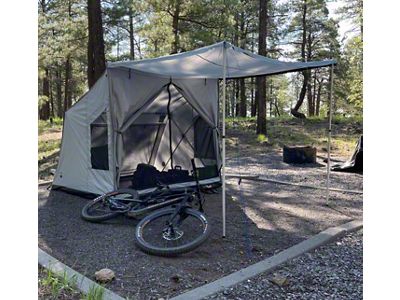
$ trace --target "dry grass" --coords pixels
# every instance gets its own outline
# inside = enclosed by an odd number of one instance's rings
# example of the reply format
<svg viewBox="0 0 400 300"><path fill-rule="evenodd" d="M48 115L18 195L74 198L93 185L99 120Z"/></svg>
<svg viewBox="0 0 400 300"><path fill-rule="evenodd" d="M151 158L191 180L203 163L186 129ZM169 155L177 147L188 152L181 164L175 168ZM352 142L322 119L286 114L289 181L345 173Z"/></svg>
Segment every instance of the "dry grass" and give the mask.
<svg viewBox="0 0 400 300"><path fill-rule="evenodd" d="M302 120L285 117L283 118L275 118L267 120L267 136L262 136L255 134L256 122L255 118L243 118L227 119L227 151L234 151L239 138L246 151L250 151L257 150L266 152L280 148L284 145L311 145L317 147L319 153L326 153L327 143L327 123L326 119L318 118L313 118ZM51 170L57 168L58 156L61 142L62 128L62 122L58 120L52 124L48 122L40 121L38 142L39 148L38 152L39 168L39 180L52 180ZM332 127L332 155L340 157L346 157L350 156L356 144L357 140L362 133L362 118L335 118Z"/></svg>
<svg viewBox="0 0 400 300"><path fill-rule="evenodd" d="M318 152L323 153L327 151L327 119L315 118L303 120L289 118L276 118L267 120L267 136L262 136L255 134L256 124L255 118L236 118L227 120L227 141L228 149L233 151L237 144L238 138L240 138L240 143L244 144L248 150L255 149L268 152L273 149L281 148L285 145L309 145L317 147ZM332 151L333 155L343 157L348 157L352 152L360 135L362 134L362 119L358 118L348 118L350 119L336 118L332 125Z"/></svg>
<svg viewBox="0 0 400 300"><path fill-rule="evenodd" d="M58 120L58 121L52 123L43 121L39 121L38 144L38 161L39 175L38 173L39 180L48 180L52 179L51 170L57 168L58 157L61 143L62 129L62 122Z"/></svg>

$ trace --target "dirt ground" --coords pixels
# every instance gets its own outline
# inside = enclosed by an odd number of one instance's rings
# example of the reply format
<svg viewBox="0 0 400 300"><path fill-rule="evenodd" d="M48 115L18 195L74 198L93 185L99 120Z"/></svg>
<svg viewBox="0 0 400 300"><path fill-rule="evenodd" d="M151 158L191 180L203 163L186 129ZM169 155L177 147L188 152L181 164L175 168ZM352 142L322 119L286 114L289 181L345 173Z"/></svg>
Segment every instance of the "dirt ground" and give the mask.
<svg viewBox="0 0 400 300"><path fill-rule="evenodd" d="M68 265L92 279L96 270L107 267L115 271L117 279L106 286L112 290L124 296L137 299L156 299L160 297L168 298L221 277L274 254L295 244L328 227L337 225L362 216L362 195L332 192L331 207L325 205L325 191L321 190L302 189L298 187L243 180L239 188L236 179L230 179L227 183L228 192L227 211L227 238L221 238L221 195L207 195L205 210L213 229L211 237L203 246L188 254L175 258L164 258L146 255L136 248L133 241L134 228L137 221L123 217L106 224L93 224L83 221L80 217L80 210L88 200L59 191L39 190L39 246ZM247 173L260 173L267 177L317 184L324 182L325 167L322 163L312 166L299 168L282 163L278 152L256 154L251 157L241 156ZM355 174L334 173L332 180L332 186L348 189L358 189L362 187L362 176ZM229 171L237 171L236 158L230 158L227 163Z"/></svg>
<svg viewBox="0 0 400 300"><path fill-rule="evenodd" d="M94 280L94 272L103 268L111 268L116 274L116 280L105 286L123 296L135 299L148 299L169 298L196 287L215 280L292 246L330 226L335 226L356 219L362 218L362 195L339 192L331 192L331 201L326 206L326 190L306 189L295 186L280 185L275 183L243 180L239 187L237 179L228 179L227 184L227 237L222 239L221 205L221 194L206 195L205 211L212 227L212 233L208 241L193 252L174 258L164 258L148 255L140 251L133 243L134 230L137 220L124 217L102 224L94 224L86 222L80 218L80 211L88 200L59 191L49 191L45 188L39 188L39 247L63 262ZM254 133L244 130L236 130L230 127L227 151L227 173L258 175L262 178L272 179L310 185L325 186L326 178L326 164L322 161L326 156L326 151L321 144L316 144L318 149L318 159L317 164L294 166L282 162L281 146L256 142ZM349 190L362 190L362 175L342 173L331 173L331 187ZM333 158L343 161L351 155L350 146L355 145L356 134L344 149L338 143L333 149ZM47 171L53 166L57 158L55 155L43 168Z"/></svg>

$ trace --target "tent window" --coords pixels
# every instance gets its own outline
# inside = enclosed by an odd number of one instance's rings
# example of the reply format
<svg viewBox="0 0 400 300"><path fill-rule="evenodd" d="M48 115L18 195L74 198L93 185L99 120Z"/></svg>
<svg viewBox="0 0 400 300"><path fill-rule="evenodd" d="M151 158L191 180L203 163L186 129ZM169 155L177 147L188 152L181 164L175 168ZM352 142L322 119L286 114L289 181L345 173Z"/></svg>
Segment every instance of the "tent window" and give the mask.
<svg viewBox="0 0 400 300"><path fill-rule="evenodd" d="M91 135L91 165L93 169L109 170L108 151L108 138L107 115L105 111L90 125Z"/></svg>
<svg viewBox="0 0 400 300"><path fill-rule="evenodd" d="M195 123L194 130L194 143L195 157L207 159L215 159L216 157L213 135L213 129L201 118L199 116Z"/></svg>

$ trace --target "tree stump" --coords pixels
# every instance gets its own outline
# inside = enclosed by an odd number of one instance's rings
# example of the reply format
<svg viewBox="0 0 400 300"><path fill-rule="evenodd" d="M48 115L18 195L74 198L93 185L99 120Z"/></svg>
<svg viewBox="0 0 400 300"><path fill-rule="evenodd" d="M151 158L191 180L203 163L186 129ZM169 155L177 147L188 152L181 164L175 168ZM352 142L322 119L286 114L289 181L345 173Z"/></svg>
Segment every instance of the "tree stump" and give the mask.
<svg viewBox="0 0 400 300"><path fill-rule="evenodd" d="M287 163L294 164L315 163L316 163L316 154L317 152L315 147L309 146L286 146L286 144L283 148L283 161Z"/></svg>

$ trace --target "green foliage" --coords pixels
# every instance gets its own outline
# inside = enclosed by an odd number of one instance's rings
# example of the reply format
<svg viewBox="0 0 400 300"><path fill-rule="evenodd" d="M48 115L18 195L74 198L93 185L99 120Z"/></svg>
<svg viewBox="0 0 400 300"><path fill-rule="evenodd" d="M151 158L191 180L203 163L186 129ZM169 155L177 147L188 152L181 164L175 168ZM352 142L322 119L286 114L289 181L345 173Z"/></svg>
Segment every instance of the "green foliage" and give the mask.
<svg viewBox="0 0 400 300"><path fill-rule="evenodd" d="M61 130L61 128L63 124L63 119L58 117L54 117L52 122L49 120L39 120L38 123L38 127L39 135L47 130L56 129Z"/></svg>
<svg viewBox="0 0 400 300"><path fill-rule="evenodd" d="M289 11L292 15L292 18L288 19L289 23L284 32L285 37L291 41L294 45L294 51L289 52L290 57L296 57L301 60L301 52L303 33L303 16L305 3L307 4L305 26L306 31L307 43L305 46L307 60L312 60L332 58L338 56L340 46L338 40L338 25L336 21L330 18L326 0L310 0L306 1L302 0L289 1Z"/></svg>
<svg viewBox="0 0 400 300"><path fill-rule="evenodd" d="M132 59L131 42L135 59L150 58L171 54L176 43L177 52L183 52L224 40L254 52L258 51L259 1L229 0L144 0L111 0L102 2L106 57L108 61L125 60ZM347 40L344 46L339 41L337 21L330 18L327 4L328 0L268 0L267 57L281 59L301 59L302 23L303 3L307 3L306 32L309 43L305 47L307 60L319 60L334 58L338 60L338 64L335 68L334 103L335 113L353 115L362 114L362 0L344 0L345 5L337 11L342 18L352 21L359 35ZM87 89L86 71L87 67L87 0L45 0L39 2L38 8L39 22L39 93L38 108L50 106L50 116L63 116L66 87L66 63L69 58L71 65L70 96L74 103ZM289 115L298 97L303 78L301 74L291 76L281 75L268 77L267 86L273 85L272 91L267 87L267 105L272 102L272 116ZM321 87L320 114L325 115L328 107L329 87L329 72L327 68L311 72L316 79L311 86ZM231 82L228 86L229 103L227 103L227 114L235 114L238 100L238 86ZM250 98L254 99L254 81L246 80L246 97L250 108ZM49 94L44 88L49 82ZM307 112L304 106L300 111ZM267 114L271 111L268 105Z"/></svg>
<svg viewBox="0 0 400 300"><path fill-rule="evenodd" d="M363 47L362 43L361 36L356 36L349 41L346 45L345 50L345 55L348 66L346 74L349 93L348 94L348 102L353 108L357 113L362 113L363 103Z"/></svg>
<svg viewBox="0 0 400 300"><path fill-rule="evenodd" d="M50 270L46 270L46 276L42 279L40 283L45 287L49 287L51 291L53 298L57 298L62 292L67 293L72 292L76 290L76 280L69 280L67 276L66 272L64 272L61 277Z"/></svg>
<svg viewBox="0 0 400 300"><path fill-rule="evenodd" d="M103 287L95 286L91 286L89 292L85 297L85 300L102 300L104 296L104 289Z"/></svg>
<svg viewBox="0 0 400 300"><path fill-rule="evenodd" d="M71 77L72 79L69 85L70 95L73 103L81 96L86 90L87 42L87 29L86 0L71 0L67 1L57 0L46 0L39 1L38 12L38 33L39 55L38 59L39 73L39 94L44 95L43 86L46 75L45 69L48 72L47 79L50 83L50 93L51 97L45 100L50 101L52 107L51 116L62 116L64 111L65 75L66 61L69 57L72 71ZM39 108L43 104L44 98L39 96ZM59 84L59 90L56 89Z"/></svg>
<svg viewBox="0 0 400 300"><path fill-rule="evenodd" d="M263 134L258 134L257 137L257 141L260 143L268 142L268 138Z"/></svg>

